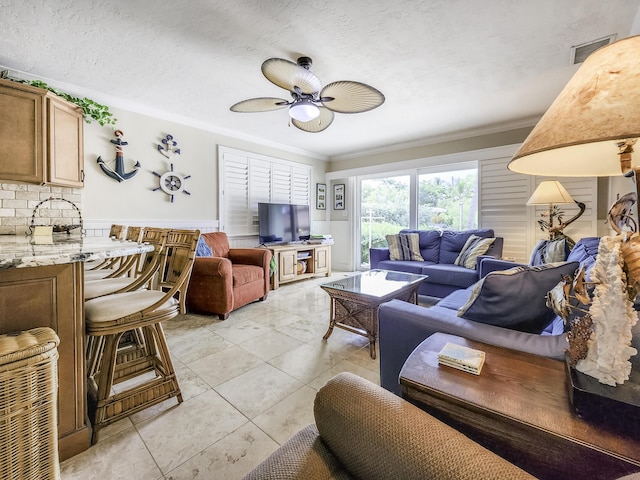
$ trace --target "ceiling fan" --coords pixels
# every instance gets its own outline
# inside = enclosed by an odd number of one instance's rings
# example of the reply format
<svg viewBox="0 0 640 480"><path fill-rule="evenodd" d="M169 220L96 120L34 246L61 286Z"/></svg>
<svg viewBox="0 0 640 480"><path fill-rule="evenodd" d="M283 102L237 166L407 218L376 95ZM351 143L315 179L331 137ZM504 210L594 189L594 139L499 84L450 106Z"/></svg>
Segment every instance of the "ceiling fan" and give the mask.
<svg viewBox="0 0 640 480"><path fill-rule="evenodd" d="M232 112L247 113L263 112L281 109L288 107L291 120L294 126L303 131L315 133L323 131L333 122L334 113L359 113L371 110L381 105L385 99L383 93L368 85L353 81L337 81L323 87L319 79L310 70L313 61L308 57L299 57L296 63L281 58L270 58L262 64L261 69L264 76L274 84L289 91L292 97L290 101L280 98L268 97L254 98L238 102L229 108Z"/></svg>

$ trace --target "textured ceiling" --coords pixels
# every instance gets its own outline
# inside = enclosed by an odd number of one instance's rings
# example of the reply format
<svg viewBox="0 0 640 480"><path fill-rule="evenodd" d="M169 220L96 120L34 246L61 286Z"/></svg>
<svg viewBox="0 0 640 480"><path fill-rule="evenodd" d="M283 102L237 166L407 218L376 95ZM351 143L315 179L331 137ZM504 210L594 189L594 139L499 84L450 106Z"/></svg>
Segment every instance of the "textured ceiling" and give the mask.
<svg viewBox="0 0 640 480"><path fill-rule="evenodd" d="M570 47L612 34L619 39L638 33L640 0L484 0L393 0L192 0L188 1L96 0L0 0L0 66L9 69L12 76L35 76L74 93L81 93L104 103L182 121L225 134L330 158L346 157L351 154L408 142L420 142L515 126L529 125L546 109L575 70L570 63ZM259 69L263 61L274 56L291 60L303 55L314 59L312 70L324 84L339 80L353 80L369 84L383 92L387 102L373 111L353 115L337 114L333 124L322 133L306 133L289 126L287 110L249 114L231 113L228 107L247 98L266 96L289 98L288 93L266 80Z"/></svg>

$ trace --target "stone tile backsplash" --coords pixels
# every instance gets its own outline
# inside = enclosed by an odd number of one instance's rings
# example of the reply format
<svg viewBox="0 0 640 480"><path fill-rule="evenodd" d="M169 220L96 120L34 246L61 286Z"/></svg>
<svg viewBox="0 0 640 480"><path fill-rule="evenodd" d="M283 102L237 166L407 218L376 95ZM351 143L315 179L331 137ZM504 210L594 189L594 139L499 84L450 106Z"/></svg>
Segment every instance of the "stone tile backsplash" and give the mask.
<svg viewBox="0 0 640 480"><path fill-rule="evenodd" d="M24 235L28 231L35 209L39 203L50 198L62 198L74 203L82 213L82 189L21 184L1 183L0 188L0 235ZM35 213L34 225L78 224L80 219L78 211L70 204L64 201L52 201L42 203Z"/></svg>

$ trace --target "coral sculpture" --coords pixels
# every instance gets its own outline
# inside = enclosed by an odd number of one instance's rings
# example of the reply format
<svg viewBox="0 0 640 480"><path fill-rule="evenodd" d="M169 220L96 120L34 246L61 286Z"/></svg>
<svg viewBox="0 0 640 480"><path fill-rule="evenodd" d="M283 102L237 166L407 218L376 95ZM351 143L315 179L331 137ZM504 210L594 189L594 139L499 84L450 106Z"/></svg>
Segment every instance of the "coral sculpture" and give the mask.
<svg viewBox="0 0 640 480"><path fill-rule="evenodd" d="M587 356L576 364L576 370L598 379L601 383L613 386L624 383L629 377L631 370L630 357L638 353L631 345L632 336L631 329L638 320L632 304L627 295L627 280L623 269L624 261L621 252L621 245L625 241L625 236L604 236L600 240L596 263L592 272L592 278L597 282L589 312L593 322L593 332L588 342Z"/></svg>
<svg viewBox="0 0 640 480"><path fill-rule="evenodd" d="M567 334L569 346L567 353L571 367L575 367L578 361L584 359L587 355L589 344L589 340L592 333L592 317L587 313L586 315L571 320L571 329Z"/></svg>

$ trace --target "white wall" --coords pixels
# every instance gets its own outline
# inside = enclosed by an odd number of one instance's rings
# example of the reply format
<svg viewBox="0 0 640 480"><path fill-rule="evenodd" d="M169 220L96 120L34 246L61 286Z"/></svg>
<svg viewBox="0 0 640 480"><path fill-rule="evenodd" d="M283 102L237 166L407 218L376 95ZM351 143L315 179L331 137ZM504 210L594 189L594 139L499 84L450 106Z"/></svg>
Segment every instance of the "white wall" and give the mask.
<svg viewBox="0 0 640 480"><path fill-rule="evenodd" d="M219 216L218 209L218 170L217 147L223 145L294 161L313 166L312 182L324 182L325 162L305 156L220 135L215 133L173 122L119 109L111 109L118 120L116 128L122 130L128 145L123 148L126 172L130 172L137 160L142 166L135 176L120 183L104 174L97 163L98 155L115 166L115 146L109 141L115 138L112 127L101 127L95 123L85 126L85 187L83 191L83 213L88 229L102 229L113 223L173 226L182 226L209 231L217 229ZM151 173L155 171L161 174L169 170L172 162L177 173L192 176L185 181L186 189L191 195L180 193L170 203L170 197L159 190L153 191L159 184L159 178ZM171 134L181 150L181 154L167 160L156 147L167 134ZM321 222L325 220L323 212L312 209L314 221Z"/></svg>

